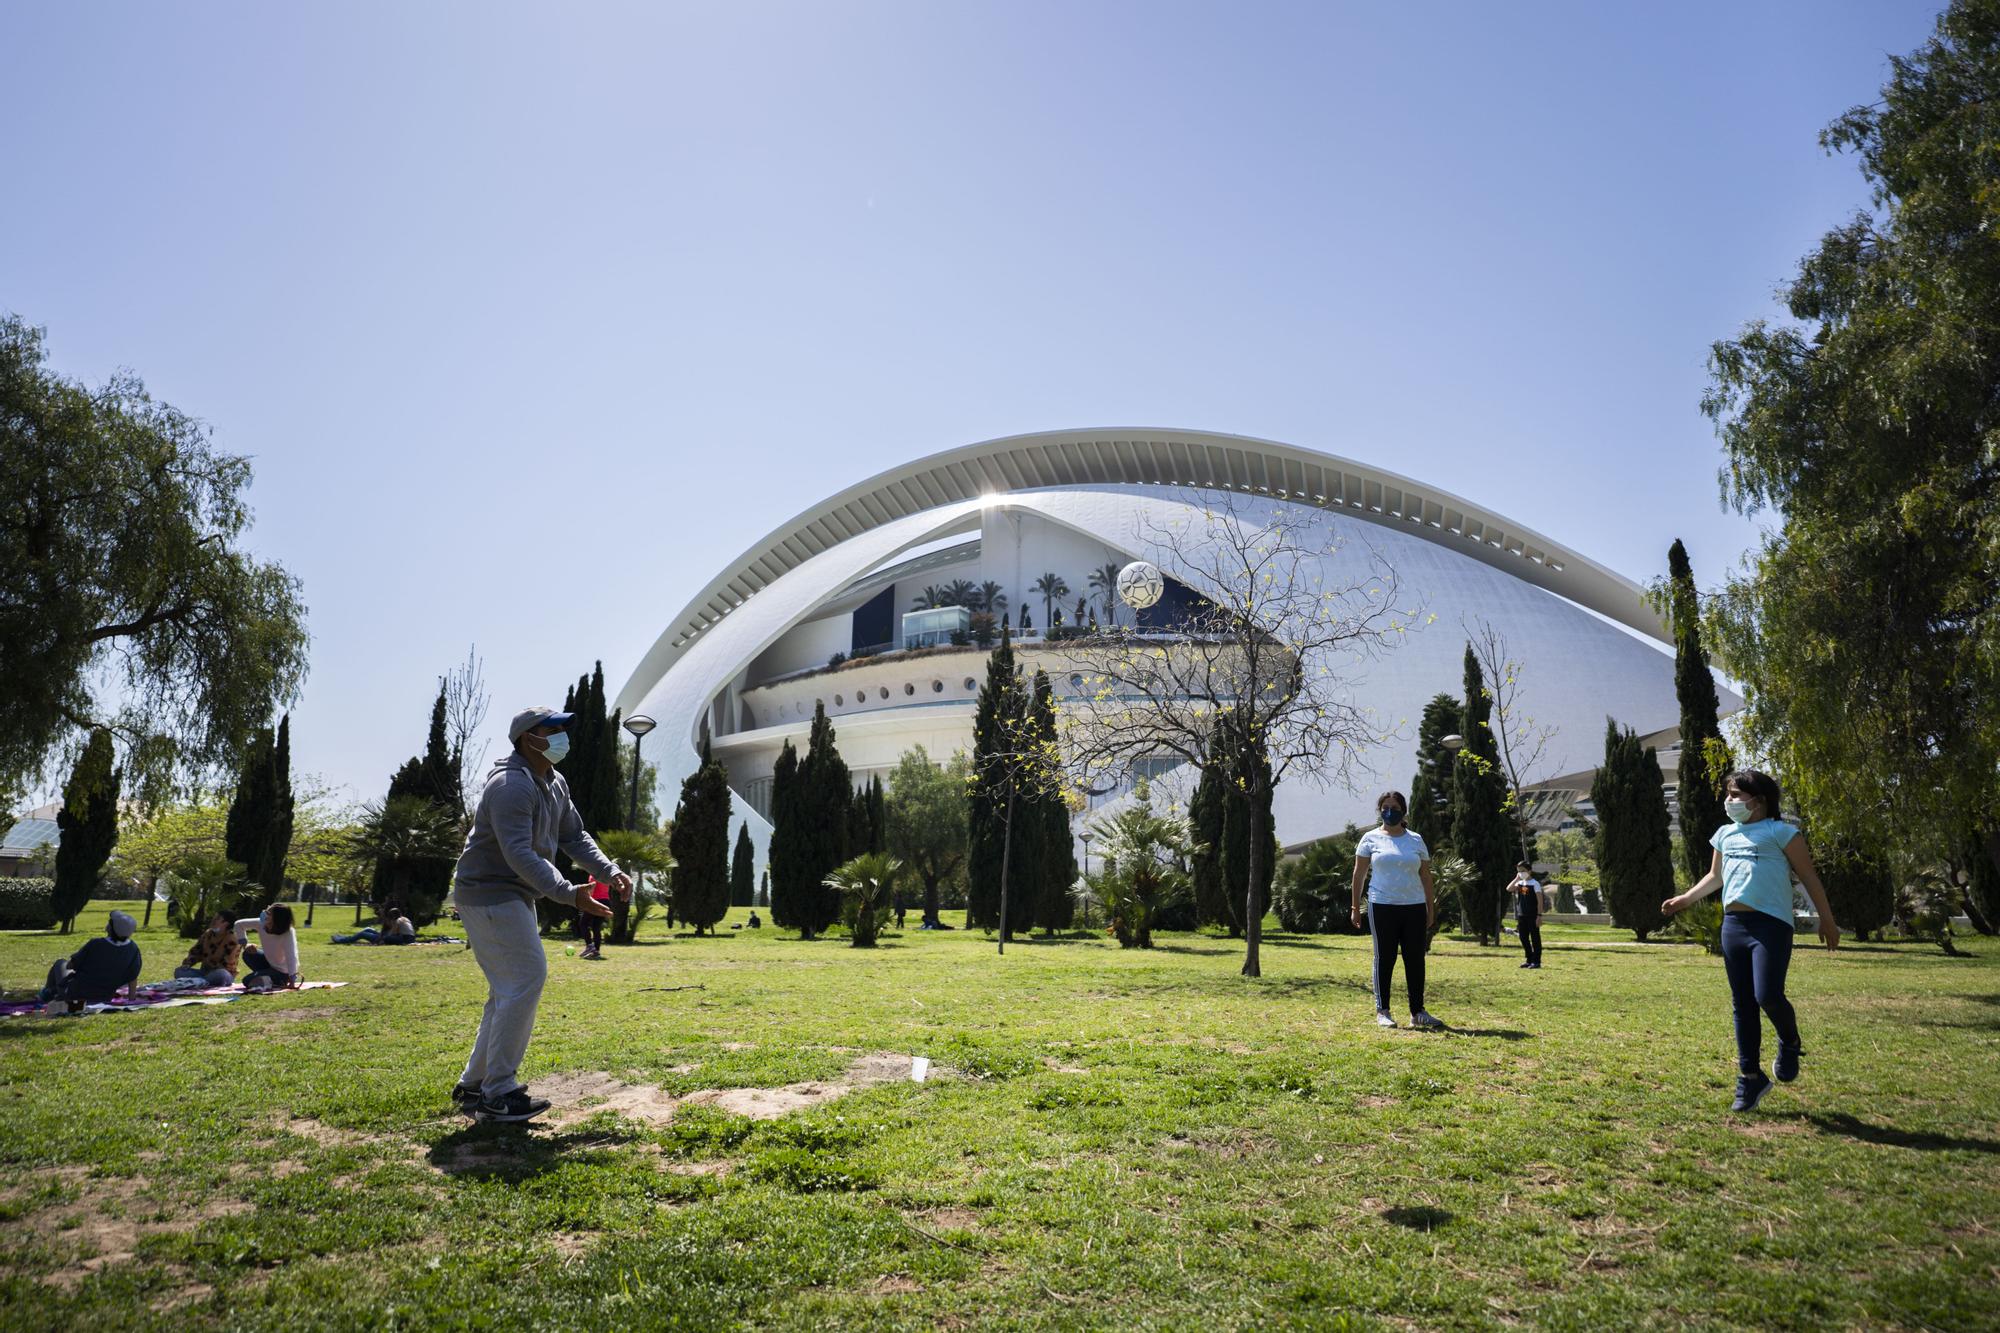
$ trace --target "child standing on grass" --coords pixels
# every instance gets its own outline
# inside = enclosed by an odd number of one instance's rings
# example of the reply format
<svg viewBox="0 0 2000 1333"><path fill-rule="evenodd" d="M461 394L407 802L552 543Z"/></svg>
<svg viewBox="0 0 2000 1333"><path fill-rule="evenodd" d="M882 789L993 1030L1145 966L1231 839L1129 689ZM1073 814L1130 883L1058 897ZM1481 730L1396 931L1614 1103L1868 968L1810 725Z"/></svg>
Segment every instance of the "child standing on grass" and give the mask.
<svg viewBox="0 0 2000 1333"><path fill-rule="evenodd" d="M1753 1111L1773 1085L1761 1068L1762 1015L1769 1017L1780 1042L1771 1075L1787 1084L1798 1078L1803 1050L1795 1010L1784 991L1793 947L1792 874L1798 875L1819 914L1819 935L1829 951L1838 947L1840 934L1803 834L1780 819L1781 797L1777 781L1760 771L1744 770L1730 774L1725 784L1725 810L1731 821L1713 834L1711 870L1685 893L1665 900L1662 911L1671 916L1721 887L1724 906L1721 949L1732 994L1739 1069L1734 1112Z"/></svg>

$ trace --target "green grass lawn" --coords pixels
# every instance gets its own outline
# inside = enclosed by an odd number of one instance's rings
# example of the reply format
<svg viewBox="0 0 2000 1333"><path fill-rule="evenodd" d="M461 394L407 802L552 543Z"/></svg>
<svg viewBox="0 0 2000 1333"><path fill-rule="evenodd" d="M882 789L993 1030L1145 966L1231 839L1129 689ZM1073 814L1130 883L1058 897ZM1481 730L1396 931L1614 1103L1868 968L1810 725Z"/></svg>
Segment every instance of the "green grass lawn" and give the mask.
<svg viewBox="0 0 2000 1333"><path fill-rule="evenodd" d="M1727 1113L1735 1064L1720 960L1592 927L1550 927L1544 971L1519 971L1519 952L1439 939L1428 1006L1455 1030L1434 1035L1373 1027L1364 939L1275 937L1260 982L1239 978L1240 945L1204 935L1167 936L1149 953L1090 938L1015 944L1002 959L979 932L891 935L872 952L767 929L696 939L649 925L640 944L585 963L552 941L551 976L525 1077L566 1094L569 1115L539 1128L468 1126L446 1102L484 1000L477 966L461 948L333 949L325 940L352 915L336 911L302 934L308 976L353 984L214 1007L0 1023L0 1309L9 1328L654 1327L683 1325L1090 1326L1996 1328L2000 1313L2000 944L1975 938L1961 960L1915 944L1799 953L1792 978L1807 1045L1806 1075L1749 1118ZM883 1082L767 1120L735 1115L706 1092L830 1082L872 1053L931 1057L932 1080ZM0 981L24 988L84 936L0 934ZM180 944L158 928L142 935L150 979L179 961Z"/></svg>

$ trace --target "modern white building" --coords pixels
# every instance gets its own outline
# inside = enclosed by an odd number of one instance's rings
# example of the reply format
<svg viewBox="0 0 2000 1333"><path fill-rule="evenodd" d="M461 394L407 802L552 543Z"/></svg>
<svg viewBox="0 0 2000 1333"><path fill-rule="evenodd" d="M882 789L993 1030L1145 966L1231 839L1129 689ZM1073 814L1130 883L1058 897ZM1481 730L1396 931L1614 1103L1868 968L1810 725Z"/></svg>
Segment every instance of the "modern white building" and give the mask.
<svg viewBox="0 0 2000 1333"><path fill-rule="evenodd" d="M1525 708L1558 730L1542 768L1551 788L1588 786L1610 716L1666 748L1678 727L1670 639L1636 584L1522 525L1444 490L1358 462L1268 441L1196 431L1095 429L1004 438L936 454L870 478L779 526L728 564L676 615L619 693L618 707L654 716L664 792L692 767L703 723L760 835L774 762L788 738L802 753L815 704L824 704L856 780L887 771L915 744L940 760L971 745L972 715L987 652L967 642L984 589L998 591L1014 626L1025 607L1035 628L1015 638L1026 669L1049 665L1059 699L1071 686L1063 648L1041 643L1055 604L1072 623L1080 597L1101 622L1166 624L1177 589L1154 611L1134 613L1092 580L1092 573L1159 556L1148 537L1220 492L1250 521L1262 506L1307 506L1323 515L1338 548L1326 558L1328 586L1377 557L1395 571L1401 600L1422 605L1421 623L1359 679L1356 696L1387 734L1354 791L1282 784L1275 807L1280 842L1289 846L1371 819L1377 790L1409 785L1418 717L1432 695L1460 693L1467 624L1493 623L1525 666ZM1058 598L1036 589L1049 573L1068 589Z"/></svg>

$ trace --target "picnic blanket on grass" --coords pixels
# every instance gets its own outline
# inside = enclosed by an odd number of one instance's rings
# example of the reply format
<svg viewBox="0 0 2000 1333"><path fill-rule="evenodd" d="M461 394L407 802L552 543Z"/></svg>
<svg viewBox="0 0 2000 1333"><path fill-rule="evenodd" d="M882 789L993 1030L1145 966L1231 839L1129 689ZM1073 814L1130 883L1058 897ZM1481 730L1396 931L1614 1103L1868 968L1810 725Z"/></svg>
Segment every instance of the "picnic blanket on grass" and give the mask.
<svg viewBox="0 0 2000 1333"><path fill-rule="evenodd" d="M89 1014L187 1006L225 1004L249 996L285 994L292 990L339 988L349 983L334 981L304 982L295 987L253 992L240 984L223 987L208 987L193 979L179 979L141 985L135 998L121 998L85 1006L84 1013ZM69 1016L66 1004L60 1000L46 1004L34 1000L0 1003L0 1018L43 1015L51 1017Z"/></svg>

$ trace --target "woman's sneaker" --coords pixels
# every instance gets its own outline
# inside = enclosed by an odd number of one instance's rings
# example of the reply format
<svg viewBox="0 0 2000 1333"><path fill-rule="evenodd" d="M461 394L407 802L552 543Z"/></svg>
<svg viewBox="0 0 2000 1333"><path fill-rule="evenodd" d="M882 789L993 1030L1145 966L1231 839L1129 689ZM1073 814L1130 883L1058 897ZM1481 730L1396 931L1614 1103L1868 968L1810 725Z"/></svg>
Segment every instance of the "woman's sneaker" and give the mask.
<svg viewBox="0 0 2000 1333"><path fill-rule="evenodd" d="M1760 1071L1755 1074L1740 1076L1737 1083L1735 1099L1730 1107L1733 1112L1753 1112L1774 1084Z"/></svg>
<svg viewBox="0 0 2000 1333"><path fill-rule="evenodd" d="M1783 1083L1791 1083L1798 1078L1800 1071L1800 1061L1803 1053L1801 1046L1780 1044L1772 1071L1777 1081Z"/></svg>
<svg viewBox="0 0 2000 1333"><path fill-rule="evenodd" d="M513 1123L529 1120L548 1110L551 1104L548 1100L531 1097L525 1088L518 1088L500 1097L482 1099L478 1105L477 1118L483 1121Z"/></svg>
<svg viewBox="0 0 2000 1333"><path fill-rule="evenodd" d="M1398 1025L1392 1014L1384 1009L1377 1009L1375 1016L1375 1021L1378 1026L1389 1028L1394 1028Z"/></svg>
<svg viewBox="0 0 2000 1333"><path fill-rule="evenodd" d="M1446 1026L1443 1022L1430 1015L1427 1011L1420 1010L1412 1015L1412 1027L1423 1030L1443 1030Z"/></svg>

